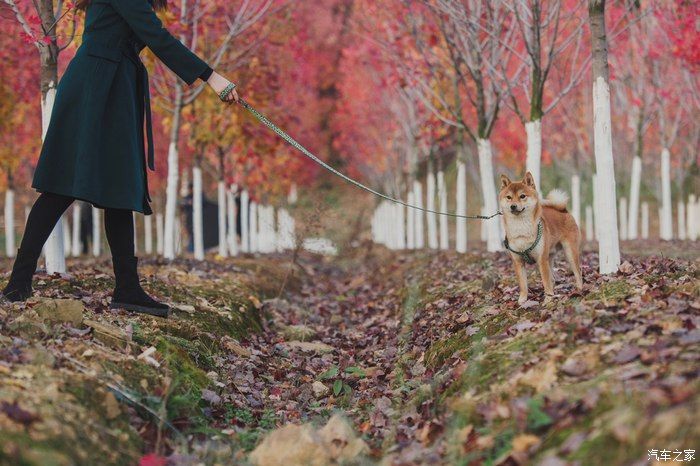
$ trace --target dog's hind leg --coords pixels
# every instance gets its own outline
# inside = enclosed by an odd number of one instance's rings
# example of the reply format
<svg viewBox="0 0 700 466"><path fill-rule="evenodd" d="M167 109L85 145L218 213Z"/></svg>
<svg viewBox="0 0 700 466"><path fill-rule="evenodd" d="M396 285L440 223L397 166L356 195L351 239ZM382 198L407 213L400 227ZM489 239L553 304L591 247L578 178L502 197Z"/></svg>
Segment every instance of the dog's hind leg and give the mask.
<svg viewBox="0 0 700 466"><path fill-rule="evenodd" d="M549 259L547 255L548 251L545 252L538 262L539 269L540 273L543 283L545 294L545 301L549 301L554 294L552 277L551 272Z"/></svg>
<svg viewBox="0 0 700 466"><path fill-rule="evenodd" d="M519 284L519 295L518 304L522 305L527 301L528 291L527 272L520 259L513 258L514 267Z"/></svg>
<svg viewBox="0 0 700 466"><path fill-rule="evenodd" d="M574 275L577 289L581 290L583 286L580 259L580 254L578 246L570 243L572 242L563 242L562 244L564 249L567 260L571 268Z"/></svg>

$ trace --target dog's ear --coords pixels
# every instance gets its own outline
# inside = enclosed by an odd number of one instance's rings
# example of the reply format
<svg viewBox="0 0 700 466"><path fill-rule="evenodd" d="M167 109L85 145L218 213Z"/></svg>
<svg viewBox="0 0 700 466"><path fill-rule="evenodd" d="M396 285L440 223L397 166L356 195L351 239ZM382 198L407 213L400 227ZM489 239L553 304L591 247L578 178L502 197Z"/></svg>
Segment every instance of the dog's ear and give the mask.
<svg viewBox="0 0 700 466"><path fill-rule="evenodd" d="M500 176L501 184L501 189L505 188L506 187L511 184L511 180L505 174L501 174Z"/></svg>
<svg viewBox="0 0 700 466"><path fill-rule="evenodd" d="M528 186L535 188L535 184L534 179L531 173L528 171L525 176L523 180L524 183Z"/></svg>

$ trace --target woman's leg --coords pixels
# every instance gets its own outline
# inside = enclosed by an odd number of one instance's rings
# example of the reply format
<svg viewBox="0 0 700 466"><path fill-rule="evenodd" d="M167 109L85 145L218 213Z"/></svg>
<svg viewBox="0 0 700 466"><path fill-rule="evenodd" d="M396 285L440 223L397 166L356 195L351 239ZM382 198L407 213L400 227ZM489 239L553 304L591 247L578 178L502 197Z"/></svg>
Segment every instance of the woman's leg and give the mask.
<svg viewBox="0 0 700 466"><path fill-rule="evenodd" d="M31 282L44 244L61 216L74 200L70 197L51 193L42 193L35 202L28 217L23 237L16 257L8 284L3 291L3 295L12 301L23 301L30 297L32 292Z"/></svg>
<svg viewBox="0 0 700 466"><path fill-rule="evenodd" d="M119 308L166 318L169 313L169 306L156 301L146 294L140 285L137 270L138 259L134 255L134 228L132 211L120 209L105 209L104 222L107 240L111 249L115 279L115 287L110 307Z"/></svg>

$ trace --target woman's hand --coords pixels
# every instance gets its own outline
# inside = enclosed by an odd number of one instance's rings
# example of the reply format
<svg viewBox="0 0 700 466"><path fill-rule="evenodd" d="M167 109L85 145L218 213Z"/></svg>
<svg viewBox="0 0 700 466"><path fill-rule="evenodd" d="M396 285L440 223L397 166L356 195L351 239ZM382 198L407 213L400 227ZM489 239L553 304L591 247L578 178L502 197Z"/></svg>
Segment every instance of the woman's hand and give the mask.
<svg viewBox="0 0 700 466"><path fill-rule="evenodd" d="M214 71L211 75L207 81L207 83L214 91L218 95L231 83L230 81ZM234 102L238 102L239 98L237 93L234 88L228 95L225 100L229 105Z"/></svg>

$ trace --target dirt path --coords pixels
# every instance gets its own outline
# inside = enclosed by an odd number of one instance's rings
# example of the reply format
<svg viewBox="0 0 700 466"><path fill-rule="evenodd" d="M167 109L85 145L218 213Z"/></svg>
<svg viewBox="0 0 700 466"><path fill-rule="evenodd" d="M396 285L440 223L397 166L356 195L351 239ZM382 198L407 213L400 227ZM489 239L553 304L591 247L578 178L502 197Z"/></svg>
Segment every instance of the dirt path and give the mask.
<svg viewBox="0 0 700 466"><path fill-rule="evenodd" d="M516 305L517 287L506 255L396 254L376 249L370 253L331 260L304 255L292 268L288 257L248 258L203 264L181 261L171 265L150 262L144 269L151 291L179 305L172 319L163 321L109 311L106 305L111 284L105 263L76 263L71 281L42 277L36 291L40 298L78 298L84 308L59 320L42 317L41 301L0 309L3 334L0 344L0 427L6 435L0 459L43 465L46 458L67 458L78 464L100 457L105 464L125 464L169 458L170 464L243 462L269 431L291 423L323 425L333 413L342 412L370 449L360 462L385 460L385 464L629 464L646 460L647 449L694 449L700 441L698 363L700 359L700 295L697 259L628 256L619 275L597 276L594 254L584 254L585 290L576 293L561 257L556 301L542 307L542 288L532 270L532 300L521 308ZM76 449L63 449L71 437L84 439Z"/></svg>

